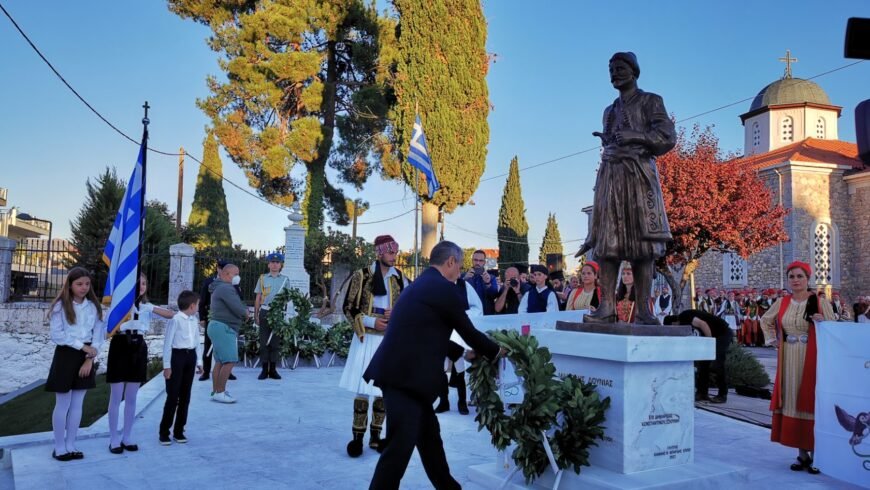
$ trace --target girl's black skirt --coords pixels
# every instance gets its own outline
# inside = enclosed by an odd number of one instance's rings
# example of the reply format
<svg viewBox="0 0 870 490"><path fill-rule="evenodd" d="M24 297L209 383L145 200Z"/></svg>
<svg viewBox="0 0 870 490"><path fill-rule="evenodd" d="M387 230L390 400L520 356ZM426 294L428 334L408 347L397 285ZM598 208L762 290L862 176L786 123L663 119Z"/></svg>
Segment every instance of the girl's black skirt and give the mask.
<svg viewBox="0 0 870 490"><path fill-rule="evenodd" d="M148 358L147 353L147 347L144 337L140 334L128 334L124 332L118 332L111 338L107 363L107 383L130 382L137 382L142 383L146 381L146 374Z"/></svg>
<svg viewBox="0 0 870 490"><path fill-rule="evenodd" d="M96 365L93 366L89 375L83 378L79 374L80 369L86 359L86 355L83 351L67 346L57 346L55 350L47 380L45 386L45 391L64 393L74 390L90 389L95 388Z"/></svg>

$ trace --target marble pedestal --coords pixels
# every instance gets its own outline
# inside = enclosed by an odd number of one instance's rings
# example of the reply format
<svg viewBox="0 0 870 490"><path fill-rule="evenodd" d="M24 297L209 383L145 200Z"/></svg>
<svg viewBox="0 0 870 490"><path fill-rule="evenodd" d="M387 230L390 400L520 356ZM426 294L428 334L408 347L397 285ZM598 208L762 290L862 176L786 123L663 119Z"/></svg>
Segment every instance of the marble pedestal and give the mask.
<svg viewBox="0 0 870 490"><path fill-rule="evenodd" d="M550 349L558 374L571 373L597 385L600 396L611 398L611 404L606 414L604 440L590 450L590 468L583 468L580 475L565 473L560 488L653 488L668 481L667 489L685 483L687 488L698 488L711 478L719 485L733 477L742 480L741 470L724 464L694 464L694 360L715 359L715 341L709 338L695 337L656 337L615 335L543 329L533 332L541 345ZM494 479L504 479L510 472L501 458L496 464L475 466L470 469L473 481L490 486Z"/></svg>

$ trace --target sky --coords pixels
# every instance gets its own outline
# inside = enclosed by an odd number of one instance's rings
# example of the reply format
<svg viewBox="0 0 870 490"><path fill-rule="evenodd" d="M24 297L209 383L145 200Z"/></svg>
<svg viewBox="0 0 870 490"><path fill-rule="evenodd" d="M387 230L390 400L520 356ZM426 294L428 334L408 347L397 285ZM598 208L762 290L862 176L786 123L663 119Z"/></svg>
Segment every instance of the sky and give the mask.
<svg viewBox="0 0 870 490"><path fill-rule="evenodd" d="M488 24L487 51L496 55L487 78L492 108L486 169L472 202L446 217L445 238L465 247L497 248L496 225L509 160L517 155L521 169L562 157L566 158L521 172L532 261L536 260L548 214L555 213L569 262L586 232L586 218L580 209L591 204L598 150L572 155L598 146L591 133L600 129L602 110L616 97L607 73L608 58L616 51L635 51L641 67L640 88L663 96L667 110L679 121L748 98L783 75L786 48L800 61L792 65L795 78L808 78L856 61L843 58L844 28L849 17L870 17L870 3L856 0L698 2L689 0L612 2L487 0L482 3ZM207 47L208 28L171 14L164 2L0 0L5 8L58 71L102 115L134 140L141 138L142 103L149 101L150 147L176 153L180 147L200 159L208 120L194 102L208 96L206 76L219 75L218 55ZM95 116L60 82L3 15L0 19L0 186L8 189L9 206L54 223L54 236L69 237L69 224L85 201L85 182L112 165L125 180L131 172L139 149ZM404 250L414 247L413 195L402 183L383 181L375 174L361 193L347 187L348 197L366 199L373 206L360 220L358 234L370 240L384 232L393 235ZM253 250L269 249L283 244L288 214L225 183L233 241ZM855 142L854 107L870 95L870 61L814 79L843 110L839 123L840 139ZM748 111L750 100L679 124L713 126L723 150L742 152L743 128L738 115ZM147 197L176 207L178 158L150 153ZM193 197L198 165L188 158L185 165L182 217L186 221ZM246 188L245 176L222 151L224 177Z"/></svg>

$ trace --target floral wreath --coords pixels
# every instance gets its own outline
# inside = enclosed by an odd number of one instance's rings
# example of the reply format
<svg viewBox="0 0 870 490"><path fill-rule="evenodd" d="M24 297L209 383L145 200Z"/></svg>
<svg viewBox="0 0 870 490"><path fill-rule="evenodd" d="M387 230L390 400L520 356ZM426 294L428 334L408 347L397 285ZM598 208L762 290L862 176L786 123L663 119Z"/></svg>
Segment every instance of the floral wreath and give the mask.
<svg viewBox="0 0 870 490"><path fill-rule="evenodd" d="M267 323L274 333L284 340L281 346L281 356L287 358L292 357L298 354L302 359L311 359L322 356L326 350L326 332L320 325L310 320L312 307L308 297L296 288L283 288L270 303L266 318ZM289 319L285 318L286 307L288 302L292 302L297 315Z"/></svg>
<svg viewBox="0 0 870 490"><path fill-rule="evenodd" d="M603 439L605 412L611 403L609 397L601 400L593 384L583 382L573 374L557 378L549 349L539 346L536 337L520 335L517 331L489 331L491 338L509 352L504 360L513 363L517 375L523 379L524 396L523 403L513 406L510 414L505 413L505 407L498 393L498 363L477 362L469 369L472 395L477 405L478 430L485 428L490 432L493 446L503 452L512 441L517 445L510 456L522 471L527 484L542 474L550 464L543 442L544 434L555 428L549 440L558 469L572 468L578 474L582 466L588 466L589 447L597 444L595 439Z"/></svg>

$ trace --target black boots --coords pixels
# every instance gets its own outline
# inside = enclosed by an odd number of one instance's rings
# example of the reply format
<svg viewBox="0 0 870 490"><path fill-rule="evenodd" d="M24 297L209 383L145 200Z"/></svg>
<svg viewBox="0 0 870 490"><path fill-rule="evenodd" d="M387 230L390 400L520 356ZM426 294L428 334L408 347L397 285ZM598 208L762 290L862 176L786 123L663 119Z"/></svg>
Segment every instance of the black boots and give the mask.
<svg viewBox="0 0 870 490"><path fill-rule="evenodd" d="M269 367L268 378L276 380L280 380L281 378L277 371L277 363L272 362L274 363L269 363Z"/></svg>
<svg viewBox="0 0 870 490"><path fill-rule="evenodd" d="M457 409L460 414L464 415L468 415L469 411L466 399L466 387L465 372L457 373L455 370L451 376L451 385L457 389L458 399Z"/></svg>
<svg viewBox="0 0 870 490"><path fill-rule="evenodd" d="M367 427L368 419L369 400L367 396L359 396L354 399L353 412L353 423L352 427L353 435L353 439L347 444L347 452L349 456L355 458L360 456L363 451L363 439Z"/></svg>
<svg viewBox="0 0 870 490"><path fill-rule="evenodd" d="M262 365L262 370L258 377L258 380L264 380L268 378L278 380L282 379L281 378L277 371L277 363L264 362Z"/></svg>

